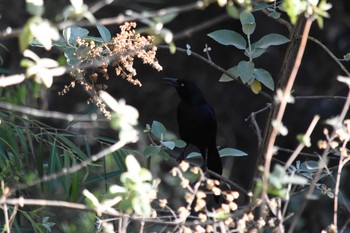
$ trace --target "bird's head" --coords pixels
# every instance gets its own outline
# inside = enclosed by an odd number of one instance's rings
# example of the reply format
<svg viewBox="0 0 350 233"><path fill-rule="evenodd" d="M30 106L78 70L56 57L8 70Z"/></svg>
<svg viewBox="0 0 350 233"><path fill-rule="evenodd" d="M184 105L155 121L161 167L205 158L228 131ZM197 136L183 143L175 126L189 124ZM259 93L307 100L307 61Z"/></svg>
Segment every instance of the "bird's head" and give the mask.
<svg viewBox="0 0 350 233"><path fill-rule="evenodd" d="M192 81L184 79L168 78L163 78L167 84L171 85L175 87L180 97L183 102L187 102L193 104L201 104L206 103L206 102L201 91Z"/></svg>

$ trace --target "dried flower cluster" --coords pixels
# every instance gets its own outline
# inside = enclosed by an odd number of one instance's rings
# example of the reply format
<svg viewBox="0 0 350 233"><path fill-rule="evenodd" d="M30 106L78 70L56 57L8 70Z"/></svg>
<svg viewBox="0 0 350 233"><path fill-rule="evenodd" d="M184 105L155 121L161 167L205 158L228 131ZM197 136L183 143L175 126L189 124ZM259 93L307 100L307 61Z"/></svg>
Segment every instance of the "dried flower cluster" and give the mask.
<svg viewBox="0 0 350 233"><path fill-rule="evenodd" d="M219 226L218 222L221 221L228 229L237 227L240 219L234 219L230 217L233 212L237 210L238 206L235 202L239 197L239 193L235 191L224 191L220 189L220 181L206 178L200 168L196 167L190 167L188 163L183 161L179 164L179 168L174 168L171 172L172 176L177 176L180 180L181 186L187 191L184 198L187 205L178 207L177 212L181 221L185 222L192 212L198 213L198 219L201 224L192 226L191 227L184 225L182 227L182 232L213 232ZM207 202L208 194L216 196L222 196L224 200L218 208L211 210L208 209ZM200 179L193 184L186 178L185 172L196 175L201 174Z"/></svg>
<svg viewBox="0 0 350 233"><path fill-rule="evenodd" d="M105 108L98 96L100 91L106 90L108 87L107 85L97 84L100 77L109 80L108 68L114 68L116 76L120 76L125 79L133 85L142 86L141 82L137 79L135 77L137 73L134 67L134 58L136 57L142 60L143 64L148 64L158 71L162 71L162 67L158 62L155 56L156 56L157 47L152 44L153 40L153 36L143 36L135 32L136 22L127 22L119 27L121 32L115 35L109 42L101 43L93 41L89 41L79 38L76 41L76 47L74 55L78 62L74 71L69 74L74 80L59 93L60 95L64 95L77 84L84 86L85 90L90 91L91 97L88 102L95 103L106 116L110 116L110 114ZM93 67L92 73L88 74L87 68Z"/></svg>

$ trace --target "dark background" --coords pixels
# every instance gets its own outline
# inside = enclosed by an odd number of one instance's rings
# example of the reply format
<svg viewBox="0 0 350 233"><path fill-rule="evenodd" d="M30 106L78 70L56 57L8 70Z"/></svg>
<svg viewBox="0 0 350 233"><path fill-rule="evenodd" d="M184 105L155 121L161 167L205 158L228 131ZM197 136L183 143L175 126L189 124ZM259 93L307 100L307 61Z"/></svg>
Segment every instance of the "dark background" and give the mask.
<svg viewBox="0 0 350 233"><path fill-rule="evenodd" d="M164 71L158 72L140 63L136 64L137 78L144 84L141 88L133 86L119 77L110 76L108 92L117 98L124 98L127 103L137 108L140 113L139 126L142 130L145 125L155 120L162 122L168 130L177 135L176 108L179 99L174 89L165 85L161 80L162 77L174 77L191 79L202 89L208 102L213 106L216 112L218 124L217 144L223 147L233 147L248 153L248 157L234 158L224 158L225 174L247 189L252 179L258 147L257 138L249 123L245 119L252 113L265 107L268 100L261 95L255 95L247 88L237 82L222 83L218 82L221 72L192 56L177 51L173 56L167 49L159 49L157 57ZM193 10L180 14L170 23L164 26L173 32L176 46L186 49L186 44L191 45L191 50L205 56L202 51L207 43L211 48L210 56L214 62L225 69L235 66L240 60L245 59L243 53L233 47L220 45L206 35L218 29L227 29L242 33L239 20L227 18L216 24L210 25L211 20L226 14L226 9L213 5L203 10ZM344 85L336 81L337 75L344 75L334 61L315 43L309 41L294 87L293 96L336 95L346 95L347 91ZM289 105L283 121L289 131L288 136L278 138L277 146L293 150L297 144L296 135L305 132L314 115L319 114L323 123L325 119L338 115L344 101L320 99L316 100L297 100L295 104ZM326 45L337 57L341 58L350 51L350 1L331 1L334 7L329 11L331 18L325 20L323 29L319 29L315 22L310 35L316 38ZM64 86L70 82L69 77L56 77L53 87L44 91L37 102L26 104L44 109L73 113L84 113L93 107L86 104L87 95L80 86L62 97L57 94ZM116 1L96 13L96 18L114 17L128 9L139 11L160 9L176 5L187 4L191 1L179 1L136 0L132 1ZM0 1L1 16L0 29L3 30L7 27L18 28L30 17L26 14L24 1ZM268 48L267 53L255 60L255 66L269 70L276 84L287 45ZM0 71L17 73L22 71L18 64L21 58L16 38L5 38L0 41L10 52L0 49L4 63ZM288 29L261 13L254 13L257 26L252 38L253 42L269 33L278 33L288 37ZM44 15L54 21L54 16L70 3L67 1L45 1L46 11ZM318 216L314 208L309 208L306 215L310 212L316 214L308 221L317 221L320 226L313 224L303 232L318 232L328 224L329 216ZM111 136L113 132L103 124L95 128L87 127L78 130L84 134ZM322 132L324 125L319 125L312 138L313 147L307 150L311 152L317 151L316 142L323 137ZM267 111L257 116L258 125L264 130ZM184 34L188 29L204 24L205 28L188 34ZM329 205L332 200L323 197L315 206ZM49 54L38 49L42 56L61 56L60 50ZM46 122L60 128L65 128L65 122L57 121ZM175 161L162 162L163 170L170 170L170 164L175 165ZM119 31L118 25L108 25L112 34ZM289 153L279 153L276 158L284 161ZM144 138L139 146L140 149L149 142ZM343 185L344 192L350 194L348 185ZM96 1L84 1L90 6ZM262 88L266 93L273 94L268 89ZM93 35L94 28L89 28ZM349 68L348 63L343 64ZM143 26L141 22L138 27ZM311 206L315 205L312 201Z"/></svg>

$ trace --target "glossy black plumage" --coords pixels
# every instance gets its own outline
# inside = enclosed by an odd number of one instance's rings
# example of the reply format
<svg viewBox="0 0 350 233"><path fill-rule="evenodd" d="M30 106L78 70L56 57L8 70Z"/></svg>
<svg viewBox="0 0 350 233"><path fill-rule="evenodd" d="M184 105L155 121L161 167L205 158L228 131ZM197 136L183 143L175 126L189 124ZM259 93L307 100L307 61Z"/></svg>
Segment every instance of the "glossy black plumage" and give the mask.
<svg viewBox="0 0 350 233"><path fill-rule="evenodd" d="M222 173L222 164L216 145L216 141L217 123L215 113L212 107L206 102L200 89L192 82L188 80L181 79L165 78L167 82L175 87L181 99L177 111L177 117L180 136L187 144L192 144L198 147L204 159L204 166L221 175ZM184 155L179 159L184 159Z"/></svg>

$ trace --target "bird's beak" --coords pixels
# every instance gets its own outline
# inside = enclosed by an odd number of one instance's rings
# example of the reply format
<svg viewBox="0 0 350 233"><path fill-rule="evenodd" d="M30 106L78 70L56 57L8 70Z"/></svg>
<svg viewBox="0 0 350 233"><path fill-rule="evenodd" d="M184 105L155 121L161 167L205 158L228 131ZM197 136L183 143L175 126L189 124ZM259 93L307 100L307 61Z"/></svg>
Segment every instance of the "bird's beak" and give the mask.
<svg viewBox="0 0 350 233"><path fill-rule="evenodd" d="M171 78L165 77L166 78L162 78L165 83L173 86L178 87L179 85L177 81L179 80L175 78Z"/></svg>

